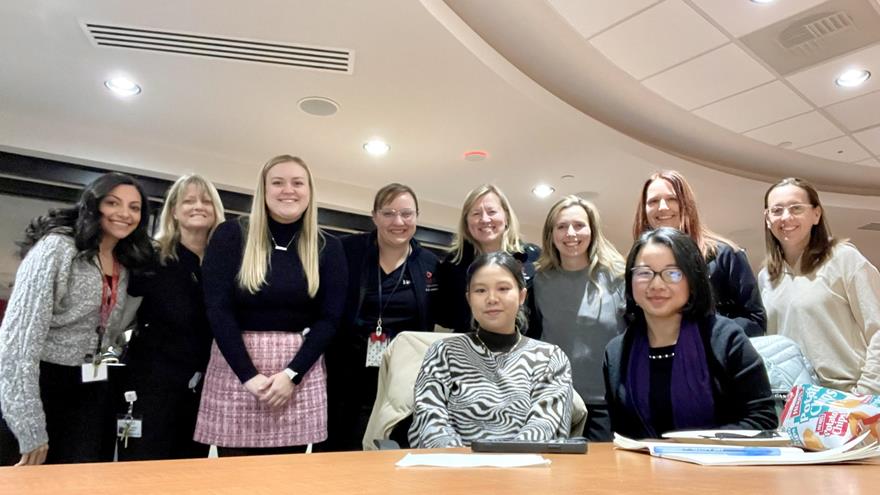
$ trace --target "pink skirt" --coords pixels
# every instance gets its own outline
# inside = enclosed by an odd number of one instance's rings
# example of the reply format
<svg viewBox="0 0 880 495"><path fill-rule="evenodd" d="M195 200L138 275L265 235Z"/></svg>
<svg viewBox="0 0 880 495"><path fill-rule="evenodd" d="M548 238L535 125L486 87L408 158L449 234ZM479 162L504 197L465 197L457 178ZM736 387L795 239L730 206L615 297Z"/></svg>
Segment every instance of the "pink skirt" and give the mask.
<svg viewBox="0 0 880 495"><path fill-rule="evenodd" d="M323 441L327 438L327 405L325 365L322 356L304 376L300 383L296 385L291 399L282 407L274 408L261 402L246 389L226 362L215 342L212 347L193 440L201 443L226 447L256 448L301 445ZM303 337L300 333L278 332L243 332L242 336L247 350L256 369L263 375L270 376L284 369L302 345Z"/></svg>

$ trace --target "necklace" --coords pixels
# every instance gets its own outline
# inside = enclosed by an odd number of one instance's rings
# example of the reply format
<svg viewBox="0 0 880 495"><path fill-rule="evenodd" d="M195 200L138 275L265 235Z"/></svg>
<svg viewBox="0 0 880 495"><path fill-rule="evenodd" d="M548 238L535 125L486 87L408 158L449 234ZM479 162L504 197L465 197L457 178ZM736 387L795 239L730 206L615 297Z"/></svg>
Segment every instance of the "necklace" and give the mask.
<svg viewBox="0 0 880 495"><path fill-rule="evenodd" d="M283 251L286 252L293 241L296 237L296 234L293 235L290 240L285 246L281 246L277 244L270 230L270 238L272 241L273 246L275 250Z"/></svg>
<svg viewBox="0 0 880 495"><path fill-rule="evenodd" d="M666 359L671 358L675 356L675 352L671 350L671 352L663 354L659 354L653 355L649 354L648 357L651 360L655 360Z"/></svg>
<svg viewBox="0 0 880 495"><path fill-rule="evenodd" d="M504 351L500 351L496 353L490 349L479 335L479 328L474 334L476 338L484 348L489 354L497 354L508 353L518 346L521 340L522 336L521 332L515 331L517 335L517 339L515 343L508 350Z"/></svg>

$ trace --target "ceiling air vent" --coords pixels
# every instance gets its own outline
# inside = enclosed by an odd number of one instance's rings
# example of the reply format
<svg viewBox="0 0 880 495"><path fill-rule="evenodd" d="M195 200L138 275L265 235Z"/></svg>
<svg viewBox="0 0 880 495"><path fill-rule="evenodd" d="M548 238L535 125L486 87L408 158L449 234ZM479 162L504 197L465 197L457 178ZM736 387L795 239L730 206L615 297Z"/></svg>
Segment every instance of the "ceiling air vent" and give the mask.
<svg viewBox="0 0 880 495"><path fill-rule="evenodd" d="M880 231L880 223L874 222L873 222L862 226L857 229L859 230L876 231Z"/></svg>
<svg viewBox="0 0 880 495"><path fill-rule="evenodd" d="M845 12L836 12L830 14L824 13L805 19L799 19L797 24L789 27L780 33L779 42L784 48L801 55L808 55L818 50L823 39L855 27L852 18Z"/></svg>
<svg viewBox="0 0 880 495"><path fill-rule="evenodd" d="M152 29L89 23L85 23L84 28L91 41L98 46L105 46L198 56L281 65L307 69L352 74L354 54L352 50L298 45L183 33Z"/></svg>

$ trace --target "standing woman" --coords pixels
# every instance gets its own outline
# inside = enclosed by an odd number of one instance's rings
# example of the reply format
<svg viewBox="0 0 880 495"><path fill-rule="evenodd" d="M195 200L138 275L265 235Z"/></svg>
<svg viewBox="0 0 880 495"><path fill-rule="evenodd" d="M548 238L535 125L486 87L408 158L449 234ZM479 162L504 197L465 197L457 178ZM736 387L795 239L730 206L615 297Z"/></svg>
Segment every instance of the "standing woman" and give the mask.
<svg viewBox="0 0 880 495"><path fill-rule="evenodd" d="M521 264L506 252L496 251L478 256L466 271L467 297L476 322L475 332L439 340L430 346L426 353L415 384L413 418L409 433L410 443L414 448L436 448L468 446L476 439L501 440L547 441L567 438L571 427L572 403L571 368L565 353L559 347L523 336L527 322L523 307L527 295Z"/></svg>
<svg viewBox="0 0 880 495"><path fill-rule="evenodd" d="M464 202L456 235L451 246L449 255L438 267L439 297L442 310L437 313L437 323L458 333L468 332L472 330L472 315L466 299L466 273L471 262L480 254L502 251L512 254L522 262L526 287L530 289L535 270L534 263L540 255L540 250L536 245L524 242L520 237L518 220L507 198L499 188L493 185L485 184L470 191Z"/></svg>
<svg viewBox="0 0 880 495"><path fill-rule="evenodd" d="M148 220L147 200L140 186L129 175L110 173L100 177L85 188L77 204L70 208L54 210L32 221L21 244L23 259L0 332L0 405L6 424L17 440L20 454L18 465L52 463L112 461L115 437L114 408L106 365L96 366L107 347L122 330L122 310L126 302L130 270L138 269L149 261L152 251L146 228ZM17 453L2 452L5 464Z"/></svg>
<svg viewBox="0 0 880 495"><path fill-rule="evenodd" d="M740 325L749 337L764 335L766 328L766 315L755 278L745 252L731 241L708 229L700 220L694 192L682 174L676 171L663 171L654 174L644 183L633 226L633 240L637 239L647 230L662 227L671 227L686 233L697 244L707 263L716 309L719 314L735 321Z"/></svg>
<svg viewBox="0 0 880 495"><path fill-rule="evenodd" d="M625 275L626 279L627 315L630 322L625 334L613 338L606 349L604 368L607 398L613 431L632 438L659 438L662 434L673 430L694 429L775 429L778 422L766 370L761 358L739 326L730 319L715 314L707 269L703 256L691 238L677 229L660 228L645 233L637 240L628 256Z"/></svg>
<svg viewBox="0 0 880 495"><path fill-rule="evenodd" d="M142 460L207 457L209 446L195 442L193 438L201 393L201 381L209 360L212 338L203 298L201 264L211 232L224 220L224 210L218 192L212 183L198 175L187 175L178 179L168 191L160 219L159 232L157 236L158 258L147 271L133 278L128 288L129 295L143 298L137 314L138 325L127 351L129 382L125 390L135 390L138 396L134 412L142 416L144 426L141 438L131 439L124 447L121 443L118 454L120 460Z"/></svg>
<svg viewBox="0 0 880 495"><path fill-rule="evenodd" d="M550 209L544 224L542 239L542 254L538 261L533 290L534 309L530 322L529 335L559 346L569 357L572 368L573 386L587 404L588 416L584 434L590 441L610 441L611 433L602 370L604 350L609 341L624 331L625 289L623 274L625 261L618 251L602 234L600 217L594 205L576 196L565 196Z"/></svg>
<svg viewBox="0 0 880 495"><path fill-rule="evenodd" d="M336 339L332 354L328 353L328 382L330 397L330 427L328 448L334 450L360 450L377 391L378 372L382 351L400 331L432 331L434 326L433 313L437 285L434 278L437 262L436 255L421 247L414 238L419 210L416 194L406 185L393 183L383 187L376 193L372 211L373 222L376 228L373 232L346 236L342 241L348 263L348 292L342 325Z"/></svg>
<svg viewBox="0 0 880 495"><path fill-rule="evenodd" d="M786 336L796 341L814 367L823 386L860 394L880 394L880 272L853 245L832 237L817 191L809 182L798 178L786 178L770 187L764 197L766 251L765 267L759 275L759 283L768 313L768 331Z"/></svg>
<svg viewBox="0 0 880 495"><path fill-rule="evenodd" d="M307 444L323 441L327 434L326 382L323 355L339 324L344 302L347 274L344 253L339 239L323 233L318 228L312 175L304 161L297 157L282 155L271 159L262 167L253 200L249 222L234 220L225 222L218 227L207 250L203 267L205 302L216 345L212 347L195 434L195 441L217 445L220 456L305 452Z"/></svg>

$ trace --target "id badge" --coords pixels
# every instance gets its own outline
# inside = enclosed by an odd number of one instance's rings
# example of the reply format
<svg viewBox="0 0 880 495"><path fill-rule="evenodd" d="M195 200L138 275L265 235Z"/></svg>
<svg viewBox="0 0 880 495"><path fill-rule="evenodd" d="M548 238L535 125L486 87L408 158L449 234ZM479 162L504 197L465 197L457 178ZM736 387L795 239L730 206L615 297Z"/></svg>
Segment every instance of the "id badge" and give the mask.
<svg viewBox="0 0 880 495"><path fill-rule="evenodd" d="M382 357L388 346L389 338L383 333L378 334L374 333L370 335L367 344L366 358L365 367L379 367L382 361Z"/></svg>
<svg viewBox="0 0 880 495"><path fill-rule="evenodd" d="M123 415L117 415L117 421L116 430L117 438L123 442L123 446L128 447L128 438L142 438L142 420L139 416Z"/></svg>
<svg viewBox="0 0 880 495"><path fill-rule="evenodd" d="M107 363L103 362L98 364L90 363L84 363L81 367L81 371L82 383L99 382L108 380L108 370Z"/></svg>

